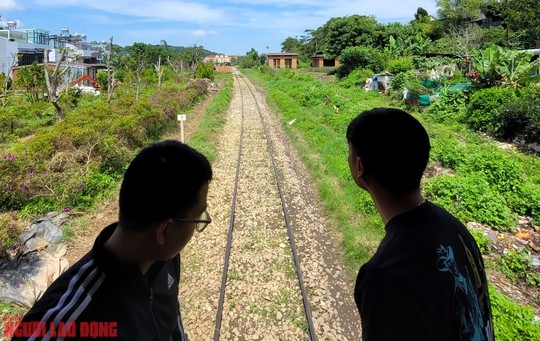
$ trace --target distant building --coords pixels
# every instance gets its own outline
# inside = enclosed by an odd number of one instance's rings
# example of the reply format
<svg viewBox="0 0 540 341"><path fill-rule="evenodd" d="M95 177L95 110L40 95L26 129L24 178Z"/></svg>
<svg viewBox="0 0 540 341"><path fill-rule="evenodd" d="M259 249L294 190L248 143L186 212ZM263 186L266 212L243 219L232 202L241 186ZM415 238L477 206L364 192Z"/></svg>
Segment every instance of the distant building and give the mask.
<svg viewBox="0 0 540 341"><path fill-rule="evenodd" d="M60 55L60 49L68 48L70 51L65 66L69 65L72 71L66 74L66 81L73 81L83 76L88 76L95 78L98 70L107 68L104 62L107 44L104 42L99 43L95 42L89 43L86 40L86 35L76 33L72 35L67 28L62 28L60 35L51 35L48 30L36 29L18 29L15 21L9 21L4 23L0 16L0 73L8 74L12 66L13 68L12 72L9 76L15 79L19 69L34 62L43 63L45 49L49 49L49 62L54 66Z"/></svg>
<svg viewBox="0 0 540 341"><path fill-rule="evenodd" d="M43 63L43 51L49 47L49 42L48 31L36 29L17 29L17 23L14 21L9 21L5 23L0 19L0 73L8 74L11 66L18 65L29 65L34 62Z"/></svg>
<svg viewBox="0 0 540 341"><path fill-rule="evenodd" d="M209 55L205 57L204 56L203 62L206 63L210 63L214 65L215 66L229 66L233 64L235 59L238 57L233 55L229 56L230 55L217 54L219 55Z"/></svg>
<svg viewBox="0 0 540 341"><path fill-rule="evenodd" d="M282 68L292 68L296 69L298 64L297 60L298 58L297 53L267 53L268 66L275 69Z"/></svg>
<svg viewBox="0 0 540 341"><path fill-rule="evenodd" d="M340 64L339 60L335 59L326 59L323 52L317 52L311 59L312 61L311 66L315 68L328 67L336 67L340 66Z"/></svg>

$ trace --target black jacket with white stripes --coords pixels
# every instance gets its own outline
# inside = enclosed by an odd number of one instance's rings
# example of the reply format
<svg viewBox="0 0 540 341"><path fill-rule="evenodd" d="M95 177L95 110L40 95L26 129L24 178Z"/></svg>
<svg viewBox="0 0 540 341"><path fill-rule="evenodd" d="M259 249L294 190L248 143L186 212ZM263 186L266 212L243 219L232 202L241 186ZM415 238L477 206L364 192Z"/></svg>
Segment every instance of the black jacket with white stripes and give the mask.
<svg viewBox="0 0 540 341"><path fill-rule="evenodd" d="M43 322L47 329L46 335L41 331L35 331L35 336L25 337L15 337L11 340L64 340L57 329L60 322L73 322L70 327L75 328L75 337L66 337L66 339L101 339L132 340L185 340L179 311L178 288L180 273L180 255L168 261L154 263L144 276L137 266L127 266L119 263L114 255L105 248L104 244L112 234L116 227L116 223L105 228L96 239L93 249L58 278L23 318L23 322Z"/></svg>

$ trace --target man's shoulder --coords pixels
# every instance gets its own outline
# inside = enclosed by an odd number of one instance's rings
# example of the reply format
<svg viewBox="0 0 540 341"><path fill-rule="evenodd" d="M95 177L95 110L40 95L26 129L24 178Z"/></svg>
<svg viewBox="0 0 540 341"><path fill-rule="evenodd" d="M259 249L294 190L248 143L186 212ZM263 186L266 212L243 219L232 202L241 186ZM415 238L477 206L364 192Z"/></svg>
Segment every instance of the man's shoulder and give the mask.
<svg viewBox="0 0 540 341"><path fill-rule="evenodd" d="M104 272L100 270L92 256L91 251L83 257L69 268L53 282L38 301L32 307L25 317L25 320L40 320L49 314L50 315L54 312L64 311L68 310L73 311L73 306L82 309L83 301L96 292L103 283L105 278Z"/></svg>

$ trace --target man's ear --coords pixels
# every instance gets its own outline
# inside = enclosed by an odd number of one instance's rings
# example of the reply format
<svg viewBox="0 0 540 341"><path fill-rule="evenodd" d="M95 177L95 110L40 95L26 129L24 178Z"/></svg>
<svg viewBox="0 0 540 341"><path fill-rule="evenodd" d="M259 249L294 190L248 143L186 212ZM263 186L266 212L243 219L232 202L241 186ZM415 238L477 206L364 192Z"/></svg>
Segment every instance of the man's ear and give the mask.
<svg viewBox="0 0 540 341"><path fill-rule="evenodd" d="M154 231L156 243L159 245L161 245L165 244L166 239L169 232L170 228L172 228L171 224L173 223L173 219L167 219L158 224Z"/></svg>
<svg viewBox="0 0 540 341"><path fill-rule="evenodd" d="M361 159L357 154L355 161L355 170L356 172L355 176L359 179L361 179L364 174L364 167Z"/></svg>

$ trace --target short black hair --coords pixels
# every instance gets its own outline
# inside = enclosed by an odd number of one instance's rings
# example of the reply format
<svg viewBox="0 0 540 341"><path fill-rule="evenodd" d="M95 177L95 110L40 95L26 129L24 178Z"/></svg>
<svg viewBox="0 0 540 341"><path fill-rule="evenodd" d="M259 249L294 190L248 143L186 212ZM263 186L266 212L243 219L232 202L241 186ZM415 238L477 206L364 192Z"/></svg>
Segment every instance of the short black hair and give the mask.
<svg viewBox="0 0 540 341"><path fill-rule="evenodd" d="M362 160L366 175L370 175L382 186L391 192L397 194L406 194L419 188L421 178L428 162L430 149L429 135L419 121L411 115L403 110L391 108L375 108L361 113L350 122L346 135L347 139Z"/></svg>
<svg viewBox="0 0 540 341"><path fill-rule="evenodd" d="M165 219L185 213L197 203L202 186L211 181L212 177L211 165L205 156L191 147L178 141L166 140L149 145L142 149L129 165L124 175L119 196L119 219L121 227L129 229L142 229Z"/></svg>

